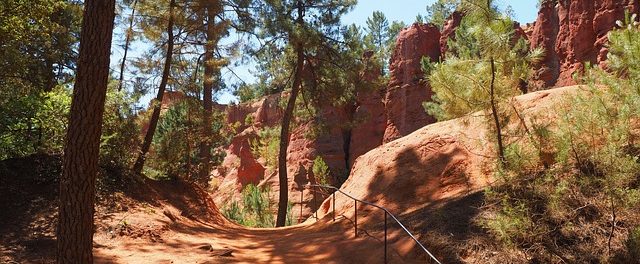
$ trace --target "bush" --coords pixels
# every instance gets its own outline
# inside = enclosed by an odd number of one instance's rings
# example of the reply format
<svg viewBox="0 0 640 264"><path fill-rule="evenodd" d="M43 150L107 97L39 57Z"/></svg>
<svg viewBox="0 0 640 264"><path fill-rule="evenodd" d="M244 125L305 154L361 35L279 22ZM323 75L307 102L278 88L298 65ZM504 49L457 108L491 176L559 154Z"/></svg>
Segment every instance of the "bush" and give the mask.
<svg viewBox="0 0 640 264"><path fill-rule="evenodd" d="M275 220L273 216L271 202L269 198L270 189L267 187L262 188L252 184L245 186L242 192L242 203L240 204L235 201L231 202L227 207L223 208L222 213L229 219L241 225L252 227L273 227L275 224Z"/></svg>
<svg viewBox="0 0 640 264"><path fill-rule="evenodd" d="M252 152L254 156L264 158L266 167L273 169L277 168L278 164L278 159L280 140L280 127L265 127L258 131L258 138L249 141Z"/></svg>
<svg viewBox="0 0 640 264"><path fill-rule="evenodd" d="M329 179L330 175L328 166L322 158L321 156L316 156L316 157L313 162L313 164L312 171L317 183L321 185L328 185L330 184Z"/></svg>
<svg viewBox="0 0 640 264"><path fill-rule="evenodd" d="M585 87L577 95L566 101L561 109L557 129L552 131L541 126L534 126L531 137L507 148L508 166L496 172L503 181L485 193L488 211L481 220L489 232L509 247L514 247L538 262L558 262L558 260L582 263L605 262L625 262L637 261L638 229L625 232L626 228L640 225L640 144L637 140L640 117L640 64L630 58L640 59L640 28L632 26L610 33L610 72L599 69L592 69L586 72ZM552 148L556 155L552 162L545 162L545 156ZM630 256L630 259L620 260L621 255Z"/></svg>
<svg viewBox="0 0 640 264"><path fill-rule="evenodd" d="M123 91L118 91L113 84L109 86L105 103L100 150L100 161L102 166L113 168L129 168L138 151L140 129L135 120L136 118L132 108L135 104L134 98L129 94Z"/></svg>
<svg viewBox="0 0 640 264"><path fill-rule="evenodd" d="M274 209L269 196L271 191L269 187L259 187L250 183L243 189L241 202L236 201L232 201L222 208L222 214L228 219L244 226L253 227L266 228L275 226ZM287 207L287 212L285 225L289 225L293 224L292 215L292 205L290 202Z"/></svg>
<svg viewBox="0 0 640 264"><path fill-rule="evenodd" d="M0 159L25 156L36 153L58 154L62 153L66 131L71 102L71 91L61 85L48 92L30 93L22 96L17 94L14 98L12 94L0 103Z"/></svg>

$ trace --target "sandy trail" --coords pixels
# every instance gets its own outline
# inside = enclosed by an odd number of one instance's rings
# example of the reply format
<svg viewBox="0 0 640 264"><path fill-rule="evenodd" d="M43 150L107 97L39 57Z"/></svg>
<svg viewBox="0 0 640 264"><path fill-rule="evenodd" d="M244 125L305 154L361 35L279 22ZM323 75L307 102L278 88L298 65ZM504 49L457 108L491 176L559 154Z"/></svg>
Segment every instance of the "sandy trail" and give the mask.
<svg viewBox="0 0 640 264"><path fill-rule="evenodd" d="M149 208L137 208L125 215L113 215L105 220L94 238L95 245L94 252L96 263L384 263L384 254L383 233L378 230L361 230L358 237L354 239L354 232L351 220L339 216L335 224L330 217L314 223L307 223L285 228L256 229L241 227L231 223L212 224L180 217L175 223L164 214ZM389 230L389 263L421 262L416 259L421 257L412 252L413 245L396 230ZM112 235L107 228L118 224L118 219L124 219L127 224L129 233L125 235Z"/></svg>

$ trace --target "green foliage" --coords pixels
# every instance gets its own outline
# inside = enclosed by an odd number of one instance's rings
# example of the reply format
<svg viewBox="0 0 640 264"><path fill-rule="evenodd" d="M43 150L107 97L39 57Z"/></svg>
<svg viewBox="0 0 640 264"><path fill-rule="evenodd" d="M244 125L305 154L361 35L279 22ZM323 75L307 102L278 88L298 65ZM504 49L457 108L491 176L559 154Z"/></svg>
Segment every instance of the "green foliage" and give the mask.
<svg viewBox="0 0 640 264"><path fill-rule="evenodd" d="M158 175L157 177L164 178L169 178L182 177L193 181L199 164L198 159L199 147L202 140L211 140L212 148L210 149L212 157L212 164L216 165L221 163L224 157L224 153L220 146L226 143L221 133L224 119L223 113L214 111L211 124L214 134L211 139L204 139L202 136L202 115L203 111L199 101L191 98L187 98L169 107L160 119L152 145L153 151L149 156L147 164L150 173ZM198 179L203 181L209 179Z"/></svg>
<svg viewBox="0 0 640 264"><path fill-rule="evenodd" d="M124 91L117 91L116 82L111 82L108 88L106 97L100 148L100 159L101 165L113 168L128 168L138 152L140 129L136 122L136 117L132 108L135 104L135 96Z"/></svg>
<svg viewBox="0 0 640 264"><path fill-rule="evenodd" d="M347 28L346 36L345 39L364 43L364 47L368 50L374 52L373 63L375 64L370 67L379 67L384 76L388 74L388 65L395 43L396 38L400 30L407 26L402 22L394 21L390 24L383 12L378 11L374 11L371 17L367 18L364 38L359 37L359 29L354 25Z"/></svg>
<svg viewBox="0 0 640 264"><path fill-rule="evenodd" d="M460 0L437 0L426 8L427 11L426 20L427 23L431 23L442 29L442 28L447 20L460 4Z"/></svg>
<svg viewBox="0 0 640 264"><path fill-rule="evenodd" d="M265 127L258 131L258 138L250 140L250 144L252 152L254 156L264 158L266 167L273 169L277 167L279 147L280 127Z"/></svg>
<svg viewBox="0 0 640 264"><path fill-rule="evenodd" d="M74 70L80 27L82 8L76 1L64 0L5 0L0 5L0 13L2 17L0 21L0 47L0 66L3 70L0 76L0 97L10 93L19 94L36 94L41 91L49 91L60 83L64 83L70 79L70 70Z"/></svg>
<svg viewBox="0 0 640 264"><path fill-rule="evenodd" d="M336 105L341 105L352 100L357 84L360 80L361 70L364 66L361 59L362 55L362 43L348 38L357 38L353 30L341 30L340 17L350 11L356 4L356 0L346 0L334 1L322 0L304 1L281 0L260 2L256 5L256 15L261 26L257 34L263 39L265 45L256 51L260 83L277 91L282 91L291 87L299 52L296 48L301 49L307 73L301 75L304 88L302 92L308 103L330 102Z"/></svg>
<svg viewBox="0 0 640 264"><path fill-rule="evenodd" d="M259 82L255 84L243 84L239 86L234 90L233 94L239 98L240 103L244 103L260 98L260 97L269 95L280 91L281 90L266 87L265 85L261 85Z"/></svg>
<svg viewBox="0 0 640 264"><path fill-rule="evenodd" d="M383 51L387 42L389 38L389 23L383 12L379 11L374 11L371 17L367 18L366 23L367 27L366 29L372 43L377 46L378 50Z"/></svg>
<svg viewBox="0 0 640 264"><path fill-rule="evenodd" d="M0 14L4 14L0 20L0 66L3 70L0 74L0 159L29 155L33 153L45 153L54 154L61 153L70 103L70 92L65 88L70 79L75 66L76 52L80 27L81 5L74 1L60 0L7 0L0 3Z"/></svg>
<svg viewBox="0 0 640 264"><path fill-rule="evenodd" d="M254 227L273 227L275 223L272 210L271 202L269 198L270 189L267 187L262 188L252 184L245 186L242 192L242 199L241 203L234 201L224 208L223 208L222 212L228 219L245 226Z"/></svg>
<svg viewBox="0 0 640 264"><path fill-rule="evenodd" d="M330 175L329 168L326 163L321 156L316 156L316 157L313 162L313 164L312 171L317 183L321 185L330 185L330 183L329 179Z"/></svg>
<svg viewBox="0 0 640 264"><path fill-rule="evenodd" d="M267 228L275 226L275 219L273 213L273 206L276 204L272 204L269 195L271 191L269 187L259 187L250 183L242 190L242 199L240 202L236 201L232 201L222 208L222 214L228 219L241 225L250 227ZM285 226L293 225L292 210L293 205L288 202Z"/></svg>
<svg viewBox="0 0 640 264"><path fill-rule="evenodd" d="M520 94L519 85L530 75L530 64L540 56L540 50L529 51L527 42L522 38L514 39L513 21L509 18L496 13L491 16L496 19L489 19L479 15L473 15L477 12L486 13L475 9L469 10L456 34L456 40L449 42L450 47L445 61L434 65L427 63L430 75L428 77L435 95L433 102L426 102L425 109L440 120L445 120L459 117L477 111L489 109L491 98L489 88L492 76L490 59L494 59L496 66L495 97L503 102L507 98Z"/></svg>
<svg viewBox="0 0 640 264"><path fill-rule="evenodd" d="M501 210L496 214L494 218L486 222L485 224L492 234L503 242L510 246L516 245L516 243L528 240L527 234L530 234L530 231L535 225L525 203L519 202L512 203L506 199L504 199L501 204Z"/></svg>
<svg viewBox="0 0 640 264"><path fill-rule="evenodd" d="M627 58L640 58L640 28L633 24L629 28L622 22L623 28L610 33L611 52L609 58L612 65L608 71L597 68L587 71L585 79L586 86L565 102L559 113L560 119L556 128L551 130L534 125L529 138L511 146L507 156L509 165L497 172L502 181L490 190L485 192L489 209L482 221L489 231L507 245L523 252L541 262L553 262L559 258L582 263L595 262L629 263L638 259L638 233L640 202L640 150L640 145L637 141L640 116L640 92L637 88L640 79L638 62ZM549 152L550 145L555 153L555 164L541 166L544 154Z"/></svg>
<svg viewBox="0 0 640 264"><path fill-rule="evenodd" d="M24 156L35 153L62 153L67 125L67 121L71 103L71 94L69 90L61 86L58 86L50 92L43 92L32 94L18 98L12 96L8 98L0 104L0 159Z"/></svg>

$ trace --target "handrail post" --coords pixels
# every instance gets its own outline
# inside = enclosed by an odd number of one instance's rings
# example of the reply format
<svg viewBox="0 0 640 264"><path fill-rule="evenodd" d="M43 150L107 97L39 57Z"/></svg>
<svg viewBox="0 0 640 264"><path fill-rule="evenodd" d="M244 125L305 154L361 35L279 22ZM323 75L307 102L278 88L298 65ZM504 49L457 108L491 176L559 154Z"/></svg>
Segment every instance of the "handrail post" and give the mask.
<svg viewBox="0 0 640 264"><path fill-rule="evenodd" d="M304 188L306 187L302 186L300 194L300 206L299 223L303 222L302 221L303 209L303 200Z"/></svg>
<svg viewBox="0 0 640 264"><path fill-rule="evenodd" d="M336 218L335 213L335 205L336 207L335 200L335 192L332 193L333 207L333 221L334 223Z"/></svg>
<svg viewBox="0 0 640 264"><path fill-rule="evenodd" d="M357 211L357 201L358 200L354 199L354 213L355 211L354 218L355 235L356 239L358 234L357 216L358 218Z"/></svg>
<svg viewBox="0 0 640 264"><path fill-rule="evenodd" d="M315 216L316 220L318 220L318 216L317 212L319 208L318 209L317 202L317 187L314 186L313 191L314 208L315 212Z"/></svg>
<svg viewBox="0 0 640 264"><path fill-rule="evenodd" d="M385 210L384 223L384 254L385 264L387 263L387 213Z"/></svg>

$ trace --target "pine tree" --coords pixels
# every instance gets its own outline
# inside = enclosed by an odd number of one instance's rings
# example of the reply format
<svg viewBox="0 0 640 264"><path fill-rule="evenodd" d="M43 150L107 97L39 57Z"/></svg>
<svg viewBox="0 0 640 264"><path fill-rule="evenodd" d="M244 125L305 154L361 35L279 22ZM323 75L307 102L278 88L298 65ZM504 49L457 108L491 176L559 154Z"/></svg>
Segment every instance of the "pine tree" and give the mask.
<svg viewBox="0 0 640 264"><path fill-rule="evenodd" d="M203 133L204 139L200 147L200 155L201 163L200 178L205 179L208 175L210 170L211 154L211 139L212 133L211 129L212 103L213 91L218 90L214 87L216 84L220 85L220 82L216 82L217 78L220 74L220 70L225 64L225 60L215 55L219 41L227 34L226 31L228 24L225 20L220 19L216 19L223 11L223 6L221 1L217 0L215 1L203 1L202 5L206 6L206 40L204 54L203 109L204 107L203 126Z"/></svg>
<svg viewBox="0 0 640 264"><path fill-rule="evenodd" d="M391 54L394 47L396 38L399 33L406 25L402 22L394 21L390 24L385 15L379 11L375 11L371 17L367 18L365 32L366 34L363 41L369 50L374 51L376 62L380 67L383 75L388 73L388 66Z"/></svg>
<svg viewBox="0 0 640 264"><path fill-rule="evenodd" d="M280 148L278 158L279 184L280 188L276 226L284 226L288 202L288 183L286 157L289 140L290 125L292 121L297 98L303 88L303 83L307 84L305 87L319 92L324 83L317 83L323 80L317 76L305 82L304 76L307 72L312 76L323 73L314 63L333 63L338 62L330 57L335 47L339 33L340 17L347 12L355 5L356 1L350 0L331 1L327 0L313 0L309 1L295 0L269 0L258 4L259 25L263 25L260 31L260 36L272 45L264 49L271 54L276 55L278 49L286 55L282 59L287 63L286 68L291 70L292 83L284 83L291 89L282 120L280 139Z"/></svg>
<svg viewBox="0 0 640 264"><path fill-rule="evenodd" d="M153 112L149 123L149 127L145 135L143 143L138 157L133 167L133 171L139 174L142 173L147 153L150 149L153 138L160 116L161 105L168 82L171 69L175 41L174 36L174 23L175 15L174 11L176 4L175 0L170 0L169 7L169 17L168 17L166 30L167 34L167 46L161 80L160 84L158 88L158 92L154 102L152 102L153 108Z"/></svg>
<svg viewBox="0 0 640 264"><path fill-rule="evenodd" d="M129 19L129 24L127 29L125 32L125 42L123 47L124 51L123 57L120 66L119 72L119 76L118 91L121 91L123 87L124 75L125 68L129 49L130 49L130 45L133 39L133 32L135 17L136 7L139 0L134 0L131 4L131 13Z"/></svg>
<svg viewBox="0 0 640 264"><path fill-rule="evenodd" d="M504 125L502 121L501 106L509 98L521 93L520 87L524 82L530 73L529 65L539 57L542 51L538 50L529 51L526 41L515 34L514 23L508 16L502 15L492 1L476 0L465 0L460 4L466 15L461 25L456 31L456 39L450 42L450 48L446 61L431 66L429 62L425 63L426 72L430 74L429 79L435 95L434 102L424 104L429 113L441 120L459 117L477 111L490 109L490 122L495 133L496 137L498 157L501 163L505 162L503 135L502 130Z"/></svg>
<svg viewBox="0 0 640 264"><path fill-rule="evenodd" d="M442 29L442 28L447 20L460 4L461 0L438 0L425 8L427 9L426 22L431 23Z"/></svg>
<svg viewBox="0 0 640 264"><path fill-rule="evenodd" d="M115 0L85 0L84 5L78 68L75 85L63 160L63 171L60 183L59 221L57 238L58 242L56 257L57 263L94 263L92 254L94 227L93 221L96 177L98 166L99 150L103 116L109 71L110 50L115 16Z"/></svg>

